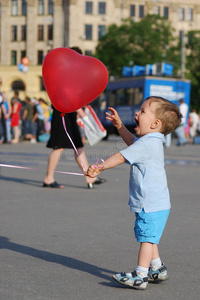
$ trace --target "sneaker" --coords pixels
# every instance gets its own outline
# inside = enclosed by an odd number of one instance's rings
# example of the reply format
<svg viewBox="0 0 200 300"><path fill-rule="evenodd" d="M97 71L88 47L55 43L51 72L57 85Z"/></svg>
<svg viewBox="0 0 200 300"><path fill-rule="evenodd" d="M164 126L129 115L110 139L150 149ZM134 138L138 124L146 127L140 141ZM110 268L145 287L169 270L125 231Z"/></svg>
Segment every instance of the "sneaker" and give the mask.
<svg viewBox="0 0 200 300"><path fill-rule="evenodd" d="M143 278L138 275L136 271L135 271L131 273L127 273L123 272L122 273L113 275L113 279L117 281L119 283L132 288L140 290L143 290L147 288L148 281L148 277L145 277Z"/></svg>
<svg viewBox="0 0 200 300"><path fill-rule="evenodd" d="M147 275L149 275L148 282L156 282L168 280L168 277L167 270L166 266L162 263L161 267L154 271L150 266L149 270L149 274Z"/></svg>
<svg viewBox="0 0 200 300"><path fill-rule="evenodd" d="M37 143L37 142L33 137L30 142L33 144Z"/></svg>

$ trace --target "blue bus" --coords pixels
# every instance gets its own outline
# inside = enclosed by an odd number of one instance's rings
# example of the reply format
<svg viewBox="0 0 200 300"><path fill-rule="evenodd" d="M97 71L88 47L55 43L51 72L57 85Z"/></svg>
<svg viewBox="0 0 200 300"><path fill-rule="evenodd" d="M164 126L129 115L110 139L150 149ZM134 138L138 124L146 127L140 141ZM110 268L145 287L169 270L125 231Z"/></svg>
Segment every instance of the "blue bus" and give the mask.
<svg viewBox="0 0 200 300"><path fill-rule="evenodd" d="M159 96L167 99L173 102L178 105L180 99L184 99L185 103L190 107L190 94L191 84L189 80L185 80L178 78L161 77L153 76L143 76L137 77L121 78L110 80L103 95L99 98L98 109L96 107L97 114L102 123L107 131L108 135L112 133L118 133L114 127L111 122L106 119L105 113L108 109L109 106L114 107L117 111L125 126L134 133L135 122L134 121L135 112L138 111L142 103L147 97L152 96Z"/></svg>

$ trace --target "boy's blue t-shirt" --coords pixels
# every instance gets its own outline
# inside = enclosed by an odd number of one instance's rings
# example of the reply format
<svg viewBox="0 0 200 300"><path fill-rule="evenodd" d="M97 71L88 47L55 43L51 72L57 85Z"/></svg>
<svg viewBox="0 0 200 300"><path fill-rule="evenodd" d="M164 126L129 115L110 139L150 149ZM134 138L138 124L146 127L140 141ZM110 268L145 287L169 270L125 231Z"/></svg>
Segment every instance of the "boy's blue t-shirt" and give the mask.
<svg viewBox="0 0 200 300"><path fill-rule="evenodd" d="M127 161L131 166L130 172L129 191L129 200L130 210L134 212L141 212L142 208L146 212L154 212L163 210L170 209L171 206L170 201L169 190L168 190L166 174L164 166L163 134L159 133L150 133L138 139L135 139L133 144L120 152Z"/></svg>

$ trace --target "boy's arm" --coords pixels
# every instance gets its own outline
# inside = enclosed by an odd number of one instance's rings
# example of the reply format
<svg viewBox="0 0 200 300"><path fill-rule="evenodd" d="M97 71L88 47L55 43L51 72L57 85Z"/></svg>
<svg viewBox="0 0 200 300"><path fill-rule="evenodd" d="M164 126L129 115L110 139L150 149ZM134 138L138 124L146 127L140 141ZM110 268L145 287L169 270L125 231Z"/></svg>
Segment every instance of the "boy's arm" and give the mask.
<svg viewBox="0 0 200 300"><path fill-rule="evenodd" d="M108 109L112 112L110 113L106 112L107 117L105 118L108 120L112 122L113 124L117 129L120 135L126 144L129 146L132 144L135 137L135 135L128 130L124 125L121 120L117 112L114 108L110 107Z"/></svg>
<svg viewBox="0 0 200 300"><path fill-rule="evenodd" d="M100 174L103 171L108 169L113 168L125 162L126 162L126 160L122 155L120 152L118 152L107 159L103 162L97 165L93 165L89 166L89 167L85 175L86 175L93 178Z"/></svg>

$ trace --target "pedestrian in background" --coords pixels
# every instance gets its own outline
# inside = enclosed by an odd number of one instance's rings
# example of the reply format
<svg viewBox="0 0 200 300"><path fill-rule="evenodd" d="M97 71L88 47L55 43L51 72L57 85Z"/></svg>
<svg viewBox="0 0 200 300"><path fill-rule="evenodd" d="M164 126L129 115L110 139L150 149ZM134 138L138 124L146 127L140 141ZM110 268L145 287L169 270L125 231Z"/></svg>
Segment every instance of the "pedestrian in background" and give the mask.
<svg viewBox="0 0 200 300"><path fill-rule="evenodd" d="M14 138L12 141L12 143L17 143L19 142L20 130L19 125L20 127L20 111L22 107L22 106L18 100L18 98L14 97L13 96L11 103L12 107L11 120L11 127L13 128L13 132Z"/></svg>
<svg viewBox="0 0 200 300"><path fill-rule="evenodd" d="M4 143L3 142L4 136L4 131L2 117L2 110L3 98L1 90L2 83L2 79L0 76L0 144Z"/></svg>
<svg viewBox="0 0 200 300"><path fill-rule="evenodd" d="M44 119L45 119L44 115L44 111L41 105L41 99L38 100L34 98L33 97L32 101L34 105L34 110L33 123L35 124L35 128L36 132L35 131L37 142L38 140L39 135L43 134L45 130L44 129Z"/></svg>
<svg viewBox="0 0 200 300"><path fill-rule="evenodd" d="M33 140L33 121L32 123L33 115L33 106L31 102L31 99L27 96L26 95L25 101L25 105L23 110L22 123L24 139L26 140L30 140L30 142L32 138Z"/></svg>
<svg viewBox="0 0 200 300"><path fill-rule="evenodd" d="M176 128L175 132L178 138L177 142L177 146L181 146L186 144L188 141L185 135L185 129L187 126L187 122L188 106L184 101L184 99L180 99L179 102L179 110L182 116L181 125Z"/></svg>
<svg viewBox="0 0 200 300"><path fill-rule="evenodd" d="M197 130L200 119L199 121L199 117L197 113L196 109L194 109L190 112L189 116L190 120L190 124L189 133L192 140L193 141L195 136L197 135Z"/></svg>
<svg viewBox="0 0 200 300"><path fill-rule="evenodd" d="M43 109L44 119L44 131L48 133L50 132L50 128L51 124L50 121L51 109L44 99L40 98L39 101L40 99L40 105L41 105Z"/></svg>
<svg viewBox="0 0 200 300"><path fill-rule="evenodd" d="M3 115L2 118L4 119L5 125L4 139L4 143L11 143L11 118L12 109L10 101L8 96L4 91L2 94L3 100L2 111Z"/></svg>

